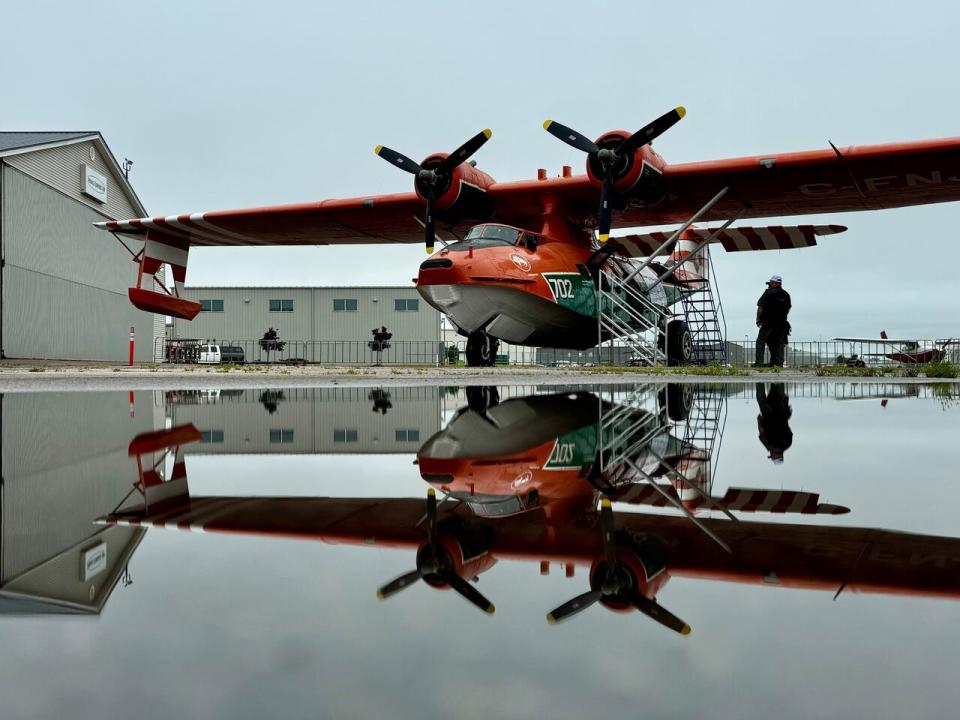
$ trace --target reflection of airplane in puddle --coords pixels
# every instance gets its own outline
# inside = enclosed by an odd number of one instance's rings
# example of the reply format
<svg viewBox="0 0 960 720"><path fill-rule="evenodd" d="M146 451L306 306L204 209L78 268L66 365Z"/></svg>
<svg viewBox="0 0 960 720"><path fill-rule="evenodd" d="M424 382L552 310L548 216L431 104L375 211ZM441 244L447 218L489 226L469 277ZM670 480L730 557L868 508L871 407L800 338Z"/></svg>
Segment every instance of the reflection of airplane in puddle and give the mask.
<svg viewBox="0 0 960 720"><path fill-rule="evenodd" d="M616 502L692 510L818 514L848 513L848 508L820 503L816 493L730 487L723 497L711 497L713 467L719 446L713 437L697 437L697 429L710 425L709 434L718 435L721 427L702 396L714 402L714 410L722 410L723 395L706 388L693 389L694 398L676 399L671 395L690 391L692 386L671 386L659 389L651 386L634 392L625 403L610 403L589 392L518 397L483 409L461 408L445 429L432 436L417 453L422 476L445 495L466 502L478 516L508 515L540 506L549 514L559 505L571 502L577 507L599 490ZM654 393L655 401L637 403L645 390ZM673 434L680 426L686 431L683 439Z"/></svg>
<svg viewBox="0 0 960 720"><path fill-rule="evenodd" d="M684 635L690 628L657 602L670 576L820 590L960 598L960 539L918 535L877 529L737 521L728 510L728 518L685 517L637 512L614 512L610 500L628 496L636 478L657 480L655 472L676 482L685 461L696 459L697 450L670 436L671 424L637 404L612 404L590 393L576 393L505 401L497 406L459 413L447 429L429 440L419 454L421 472L449 496L439 504L432 486L425 501L412 498L190 497L184 472L174 471L170 481L144 476L158 465L146 457L140 461L142 499L101 519L104 524L291 538L342 544L399 548L415 553L415 568L380 588L379 595L386 598L420 580L435 588L451 588L481 609L492 613L493 605L472 583L501 559L563 564L569 577L578 565L588 568L587 591L553 610L547 619L559 621L597 602L614 611L636 610ZM197 431L188 424L151 436L134 439L130 449L178 454ZM490 449L484 456L467 457L467 443ZM529 477L503 458L525 458ZM472 484L474 492L458 502L453 499ZM491 503L475 501L484 495L499 498ZM460 436L468 428L477 428L478 435ZM511 446L497 449L495 437ZM512 494L523 506L504 500ZM549 476L551 464L562 469ZM571 441L571 449L556 450Z"/></svg>
<svg viewBox="0 0 960 720"><path fill-rule="evenodd" d="M888 338L886 331L881 331L880 338L842 337L835 337L835 341L846 342L860 346L879 346L883 347L883 352L860 353L860 357L872 357L885 358L903 364L923 364L943 361L948 349L960 345L960 339L945 339L930 341L895 339Z"/></svg>

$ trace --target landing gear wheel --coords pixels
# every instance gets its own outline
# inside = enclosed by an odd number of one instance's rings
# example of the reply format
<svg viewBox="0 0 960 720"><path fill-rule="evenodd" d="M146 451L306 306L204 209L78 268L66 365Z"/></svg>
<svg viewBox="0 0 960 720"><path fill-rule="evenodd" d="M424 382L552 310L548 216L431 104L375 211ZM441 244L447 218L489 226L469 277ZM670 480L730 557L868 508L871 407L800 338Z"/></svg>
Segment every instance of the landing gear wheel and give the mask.
<svg viewBox="0 0 960 720"><path fill-rule="evenodd" d="M468 335L466 347L466 353L467 365L471 367L489 367L495 364L496 356L499 346L499 340L490 336L482 330L477 330Z"/></svg>
<svg viewBox="0 0 960 720"><path fill-rule="evenodd" d="M666 339L662 336L658 342L662 350L665 341L666 344L667 365L672 366L678 366L690 364L692 353L692 340L687 324L681 320L672 320L666 326Z"/></svg>
<svg viewBox="0 0 960 720"><path fill-rule="evenodd" d="M490 408L497 406L499 403L499 393L496 386L468 386L466 389L466 395L469 409L479 413L483 413Z"/></svg>
<svg viewBox="0 0 960 720"><path fill-rule="evenodd" d="M693 403L693 385L685 383L670 383L664 391L668 418L672 421L677 422L685 421L689 416Z"/></svg>

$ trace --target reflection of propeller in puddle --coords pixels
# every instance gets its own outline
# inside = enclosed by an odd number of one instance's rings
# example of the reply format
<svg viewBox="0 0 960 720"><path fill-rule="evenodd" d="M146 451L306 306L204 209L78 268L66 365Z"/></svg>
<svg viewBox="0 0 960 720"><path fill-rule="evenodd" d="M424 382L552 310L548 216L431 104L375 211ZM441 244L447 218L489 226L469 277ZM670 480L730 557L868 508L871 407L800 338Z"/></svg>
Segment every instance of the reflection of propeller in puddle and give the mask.
<svg viewBox="0 0 960 720"><path fill-rule="evenodd" d="M437 503L435 489L429 488L427 499L427 542L419 548L416 558L416 569L400 576L378 589L377 596L382 600L392 596L421 579L428 584L436 588L449 587L480 609L489 614L494 614L495 606L482 594L457 573L456 564L450 550L438 540Z"/></svg>
<svg viewBox="0 0 960 720"><path fill-rule="evenodd" d="M604 498L601 505L600 520L603 536L604 559L597 563L590 576L591 590L568 601L547 614L548 623L554 624L572 616L599 601L615 610L632 606L655 621L685 636L691 632L690 626L644 594L640 587L635 570L618 557L612 506L609 499Z"/></svg>

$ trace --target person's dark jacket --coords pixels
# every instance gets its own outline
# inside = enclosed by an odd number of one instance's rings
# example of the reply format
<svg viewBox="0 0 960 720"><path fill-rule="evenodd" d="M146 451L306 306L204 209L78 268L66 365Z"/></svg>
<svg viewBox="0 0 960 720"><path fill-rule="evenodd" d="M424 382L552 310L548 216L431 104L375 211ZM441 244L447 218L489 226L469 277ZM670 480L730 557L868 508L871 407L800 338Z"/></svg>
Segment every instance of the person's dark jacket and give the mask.
<svg viewBox="0 0 960 720"><path fill-rule="evenodd" d="M757 304L760 309L760 327L779 329L786 329L789 325L787 318L791 308L791 299L789 293L781 287L771 287L764 291Z"/></svg>

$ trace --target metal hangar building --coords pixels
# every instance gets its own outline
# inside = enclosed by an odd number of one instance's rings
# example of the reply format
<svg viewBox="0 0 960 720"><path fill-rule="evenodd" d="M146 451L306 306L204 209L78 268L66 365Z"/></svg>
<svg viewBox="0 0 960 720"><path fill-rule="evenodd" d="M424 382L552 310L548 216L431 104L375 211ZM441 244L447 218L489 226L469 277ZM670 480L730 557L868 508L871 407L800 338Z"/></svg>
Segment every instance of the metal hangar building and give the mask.
<svg viewBox="0 0 960 720"><path fill-rule="evenodd" d="M140 250L135 241L124 239L125 248L114 237L95 228L92 223L109 219L147 216L146 211L99 132L0 132L0 354L8 358L122 361L127 359L130 326L136 328L136 361L151 361L156 338L163 336L164 318L134 309L126 293L137 271L131 257Z"/></svg>
<svg viewBox="0 0 960 720"><path fill-rule="evenodd" d="M392 334L391 359L396 362L435 363L440 341L440 313L424 301L413 286L354 287L185 287L182 296L201 303L201 312L191 321L174 318L171 337L175 339L194 339L244 347L246 361L263 360L257 343L271 327L277 331L280 339L288 343L284 356L300 358L308 362L362 362L370 356L367 344L372 338L372 330L386 327Z"/></svg>

